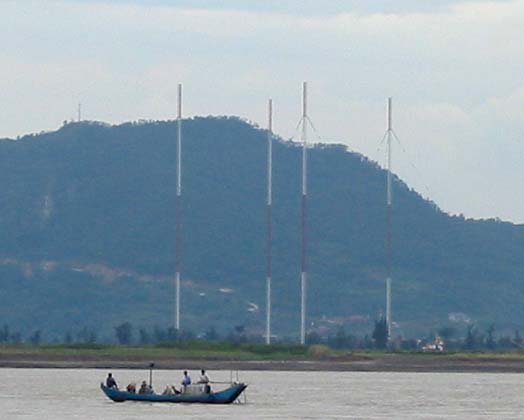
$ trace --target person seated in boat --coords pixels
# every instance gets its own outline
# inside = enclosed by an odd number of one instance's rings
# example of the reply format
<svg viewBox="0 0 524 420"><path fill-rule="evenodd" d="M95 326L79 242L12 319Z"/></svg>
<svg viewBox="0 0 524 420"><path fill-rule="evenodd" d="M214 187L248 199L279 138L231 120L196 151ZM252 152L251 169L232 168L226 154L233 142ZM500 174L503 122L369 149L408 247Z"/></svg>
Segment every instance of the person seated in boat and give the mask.
<svg viewBox="0 0 524 420"><path fill-rule="evenodd" d="M135 383L132 383L128 384L126 388L127 392L132 393L136 393L136 385Z"/></svg>
<svg viewBox="0 0 524 420"><path fill-rule="evenodd" d="M141 394L153 394L154 392L152 387L146 383L145 379L142 383L138 393Z"/></svg>
<svg viewBox="0 0 524 420"><path fill-rule="evenodd" d="M172 386L166 385L166 386L163 392L162 391L162 395L174 395L174 391Z"/></svg>
<svg viewBox="0 0 524 420"><path fill-rule="evenodd" d="M140 394L146 394L147 392L147 384L145 380L143 381L142 382L138 392Z"/></svg>
<svg viewBox="0 0 524 420"><path fill-rule="evenodd" d="M108 375L106 379L106 387L109 388L113 388L118 389L118 387L116 381L112 375L112 373L108 373Z"/></svg>
<svg viewBox="0 0 524 420"><path fill-rule="evenodd" d="M183 379L181 383L184 387L191 384L191 380L190 376L189 376L187 371L184 371L183 374Z"/></svg>
<svg viewBox="0 0 524 420"><path fill-rule="evenodd" d="M200 377L197 383L200 384L204 384L204 392L206 393L210 393L211 388L209 384L210 382L210 380L204 369L203 370L202 368Z"/></svg>
<svg viewBox="0 0 524 420"><path fill-rule="evenodd" d="M209 378L204 369L203 370L202 368L200 377L197 383L200 384L207 384L210 382Z"/></svg>

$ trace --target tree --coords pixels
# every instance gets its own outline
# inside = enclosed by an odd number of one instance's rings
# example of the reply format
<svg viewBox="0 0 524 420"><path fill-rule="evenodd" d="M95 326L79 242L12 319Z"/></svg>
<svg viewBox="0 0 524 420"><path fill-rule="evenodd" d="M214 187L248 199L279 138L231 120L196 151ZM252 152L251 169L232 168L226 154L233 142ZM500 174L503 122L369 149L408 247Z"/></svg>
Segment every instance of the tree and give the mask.
<svg viewBox="0 0 524 420"><path fill-rule="evenodd" d="M127 322L125 322L115 327L115 332L118 342L123 345L127 345L131 343L132 337L132 331L133 329L131 323Z"/></svg>
<svg viewBox="0 0 524 420"><path fill-rule="evenodd" d="M346 336L346 335L345 331L343 327L339 327L334 337L331 341L334 348L339 349L343 348L345 344Z"/></svg>
<svg viewBox="0 0 524 420"><path fill-rule="evenodd" d="M150 344L151 342L150 334L144 328L140 328L139 331L139 343L143 345Z"/></svg>
<svg viewBox="0 0 524 420"><path fill-rule="evenodd" d="M386 319L382 316L380 319L375 321L374 329L372 335L376 348L382 349L386 349L389 340L388 333L388 327Z"/></svg>
<svg viewBox="0 0 524 420"><path fill-rule="evenodd" d="M497 346L498 348L503 349L513 349L515 346L513 342L512 338L513 337L505 335L507 336L502 336L498 339Z"/></svg>
<svg viewBox="0 0 524 420"><path fill-rule="evenodd" d="M20 332L13 332L15 333L11 333L10 336L9 340L13 343L17 343L17 344L21 342L22 340L22 336Z"/></svg>
<svg viewBox="0 0 524 420"><path fill-rule="evenodd" d="M177 340L182 341L189 341L194 339L195 337L194 333L190 330L181 330L177 332Z"/></svg>
<svg viewBox="0 0 524 420"><path fill-rule="evenodd" d="M516 346L520 348L522 347L523 339L522 339L518 330L516 330L513 339L513 341Z"/></svg>
<svg viewBox="0 0 524 420"><path fill-rule="evenodd" d="M89 329L85 326L77 333L77 338L78 342L91 344L96 342L97 340L97 335L94 331Z"/></svg>
<svg viewBox="0 0 524 420"><path fill-rule="evenodd" d="M465 341L465 348L469 350L473 350L475 348L477 339L477 332L474 325L469 325L467 328L467 335Z"/></svg>
<svg viewBox="0 0 524 420"><path fill-rule="evenodd" d="M172 327L169 327L167 330L167 340L173 342L178 340L179 338L179 332L176 328Z"/></svg>
<svg viewBox="0 0 524 420"><path fill-rule="evenodd" d="M166 341L166 331L161 328L155 325L153 333L154 338L154 342L158 343L161 342Z"/></svg>
<svg viewBox="0 0 524 420"><path fill-rule="evenodd" d="M245 326L243 325L238 325L234 326L233 331L229 334L228 339L230 341L237 342L241 343L246 341L245 330Z"/></svg>
<svg viewBox="0 0 524 420"><path fill-rule="evenodd" d="M328 337L328 345L333 348L337 349L348 348L354 348L357 344L355 338L350 334L346 333L344 327L340 326L337 330L334 336Z"/></svg>
<svg viewBox="0 0 524 420"><path fill-rule="evenodd" d="M217 341L219 337L215 327L214 326L210 326L206 331L204 335L204 339L207 341Z"/></svg>
<svg viewBox="0 0 524 420"><path fill-rule="evenodd" d="M488 349L492 350L496 348L496 342L494 336L495 327L492 323L487 329L486 331L487 335L486 341L486 345Z"/></svg>
<svg viewBox="0 0 524 420"><path fill-rule="evenodd" d="M306 334L306 344L308 345L321 344L322 342L322 337L316 332L311 332Z"/></svg>
<svg viewBox="0 0 524 420"><path fill-rule="evenodd" d="M446 326L437 330L438 335L446 342L456 334L456 328L451 326Z"/></svg>
<svg viewBox="0 0 524 420"><path fill-rule="evenodd" d="M417 343L418 344L416 339L405 339L407 340L402 340L400 344L400 349L402 350L409 351L413 351L417 349L418 347Z"/></svg>
<svg viewBox="0 0 524 420"><path fill-rule="evenodd" d="M34 346L38 346L40 344L41 340L41 332L42 331L38 330L34 332L29 338L30 343Z"/></svg>
<svg viewBox="0 0 524 420"><path fill-rule="evenodd" d="M0 330L0 342L6 342L9 340L10 336L9 328L7 324L4 324L2 328Z"/></svg>
<svg viewBox="0 0 524 420"><path fill-rule="evenodd" d="M90 344L96 343L98 339L98 336L96 332L92 330L91 330L88 337L88 341L86 341Z"/></svg>
<svg viewBox="0 0 524 420"><path fill-rule="evenodd" d="M362 347L366 349L370 349L373 348L373 344L374 344L372 339L370 338L368 334L366 334L363 339L362 342Z"/></svg>

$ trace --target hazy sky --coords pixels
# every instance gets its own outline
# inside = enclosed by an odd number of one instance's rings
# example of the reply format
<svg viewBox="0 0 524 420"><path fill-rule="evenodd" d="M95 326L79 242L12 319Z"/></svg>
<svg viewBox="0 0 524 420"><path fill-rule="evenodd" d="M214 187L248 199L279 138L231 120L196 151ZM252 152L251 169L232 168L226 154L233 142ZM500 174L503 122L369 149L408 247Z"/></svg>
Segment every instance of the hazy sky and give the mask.
<svg viewBox="0 0 524 420"><path fill-rule="evenodd" d="M344 143L374 160L384 162L384 146L378 151L385 128L385 98L394 97L394 128L403 145L394 145L394 169L407 183L447 211L473 217L494 217L524 223L524 0L490 1L431 0L317 1L293 0L237 1L141 0L11 1L0 1L0 137L14 137L21 134L59 128L63 120L75 117L78 102L82 102L84 118L115 123L139 119L172 119L176 114L176 84L184 83L184 115L238 115L265 126L267 98L274 98L276 132L286 138L295 137L300 111L301 81L309 81L310 116L318 132L311 140ZM340 179L348 184L358 180Z"/></svg>

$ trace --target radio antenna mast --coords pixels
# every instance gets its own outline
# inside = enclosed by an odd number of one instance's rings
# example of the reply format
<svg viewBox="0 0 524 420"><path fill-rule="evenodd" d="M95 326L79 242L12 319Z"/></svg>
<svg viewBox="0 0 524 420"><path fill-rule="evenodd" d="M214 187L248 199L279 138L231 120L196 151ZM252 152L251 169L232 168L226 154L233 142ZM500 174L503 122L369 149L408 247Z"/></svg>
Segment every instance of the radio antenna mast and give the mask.
<svg viewBox="0 0 524 420"><path fill-rule="evenodd" d="M175 266L176 271L175 282L175 328L178 332L180 328L180 280L181 258L181 218L182 196L182 185L181 181L182 171L182 156L181 158L182 149L182 84L178 84L177 101L177 137L176 152L177 156L176 177L176 214L175 237Z"/></svg>
<svg viewBox="0 0 524 420"><path fill-rule="evenodd" d="M301 133L302 149L302 192L301 215L301 312L300 335L300 344L304 345L306 336L306 307L307 285L307 272L306 227L307 193L307 124L308 120L307 113L307 82L303 81L302 98L302 129Z"/></svg>
<svg viewBox="0 0 524 420"><path fill-rule="evenodd" d="M387 226L386 249L386 263L387 267L386 288L386 320L388 332L388 340L391 336L392 317L391 302L392 269L392 184L391 167L392 153L391 144L393 131L392 128L392 98L388 97L387 118L387 195L386 222Z"/></svg>
<svg viewBox="0 0 524 420"><path fill-rule="evenodd" d="M268 124L267 139L268 143L267 178L267 266L266 289L266 344L270 345L271 339L271 292L272 270L272 141L273 134L272 129L273 109L272 99L269 99L268 104Z"/></svg>

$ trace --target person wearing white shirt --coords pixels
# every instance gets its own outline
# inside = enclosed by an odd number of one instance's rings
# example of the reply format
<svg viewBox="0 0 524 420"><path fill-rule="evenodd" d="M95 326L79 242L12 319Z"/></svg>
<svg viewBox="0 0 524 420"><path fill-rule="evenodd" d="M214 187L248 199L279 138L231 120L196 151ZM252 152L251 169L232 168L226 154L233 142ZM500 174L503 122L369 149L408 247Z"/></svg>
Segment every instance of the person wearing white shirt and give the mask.
<svg viewBox="0 0 524 420"><path fill-rule="evenodd" d="M198 383L200 384L204 384L204 392L206 393L210 393L211 388L209 384L210 382L210 380L204 369L203 370L202 368L201 373Z"/></svg>

